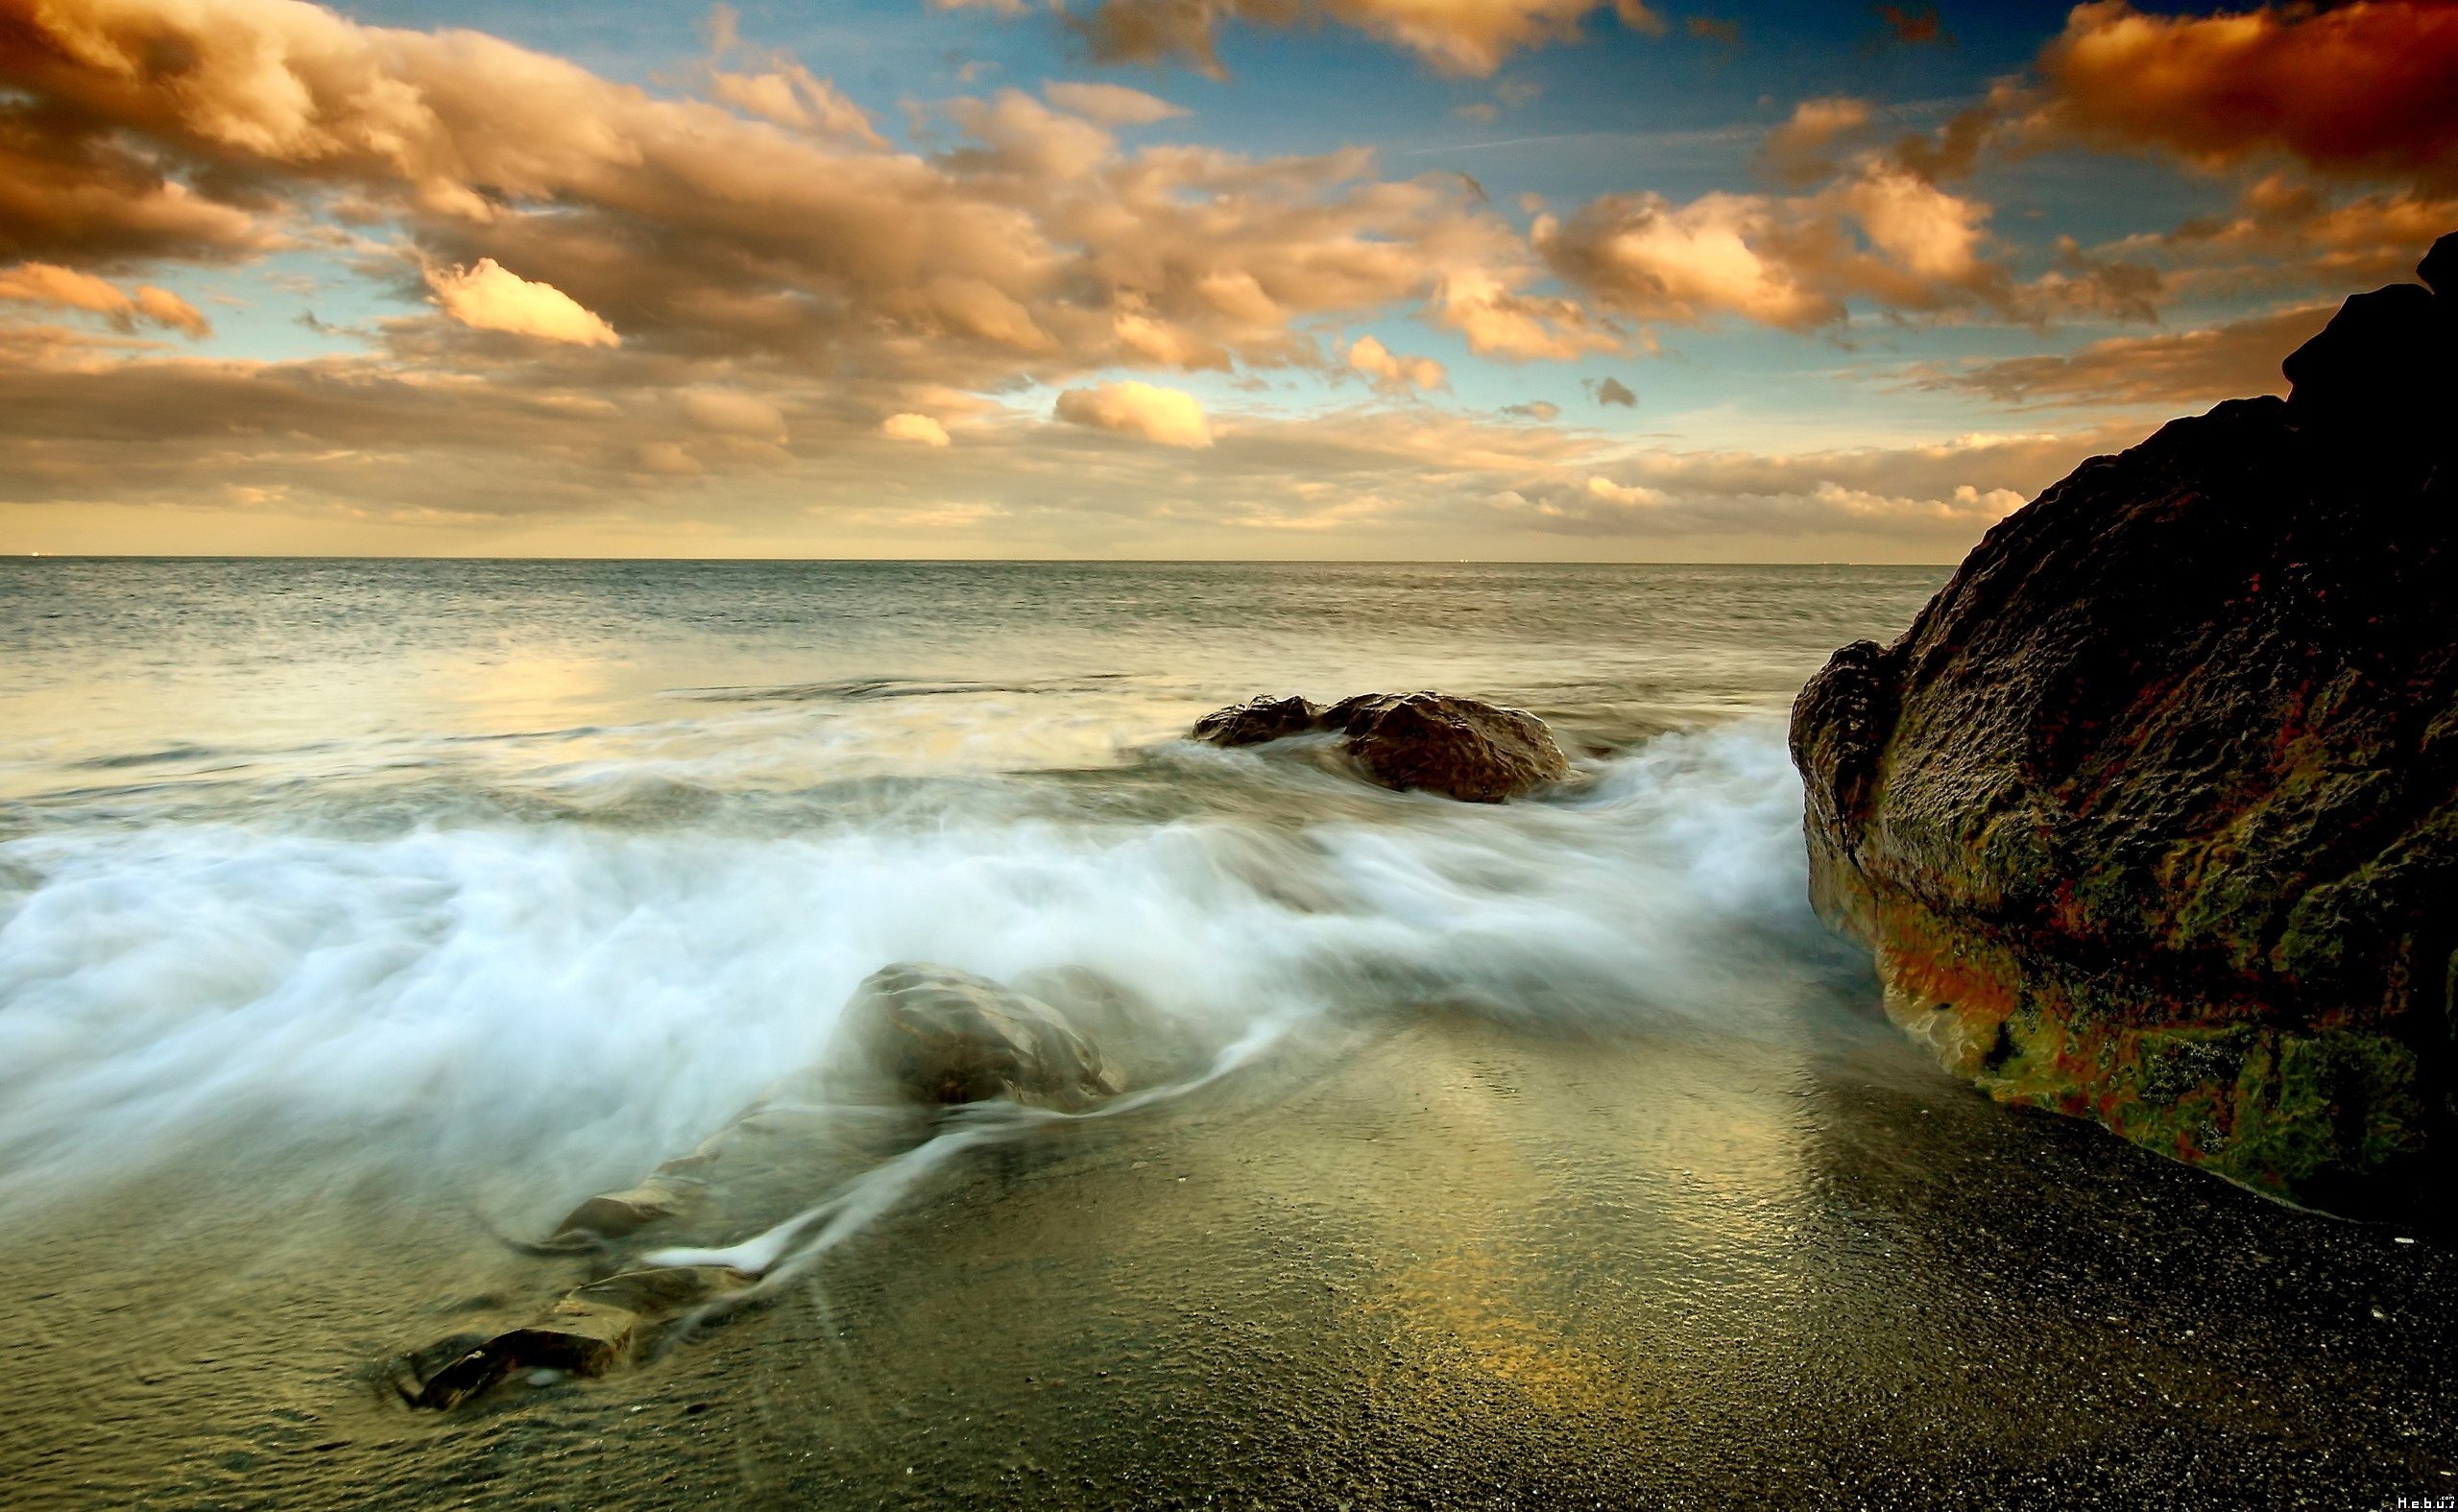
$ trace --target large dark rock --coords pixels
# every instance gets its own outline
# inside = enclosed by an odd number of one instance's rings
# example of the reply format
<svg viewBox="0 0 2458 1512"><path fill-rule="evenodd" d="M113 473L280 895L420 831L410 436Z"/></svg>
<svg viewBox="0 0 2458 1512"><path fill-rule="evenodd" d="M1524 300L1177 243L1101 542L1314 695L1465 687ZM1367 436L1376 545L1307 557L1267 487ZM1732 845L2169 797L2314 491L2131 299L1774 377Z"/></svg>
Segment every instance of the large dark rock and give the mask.
<svg viewBox="0 0 2458 1512"><path fill-rule="evenodd" d="M2446 1216L2453 1171L2453 986L2458 986L2458 317L2446 284L2458 238L2445 238L2426 264L2446 291L2405 286L2356 299L2289 363L2293 398L2229 401L2118 456L2093 459L1991 531L1899 641L1847 646L1803 690L1793 712L1792 746L1804 780L1814 903L1829 922L1873 946L1890 1015L1995 1096L2092 1117L2133 1140L2307 1204L2362 1213Z"/></svg>
<svg viewBox="0 0 2458 1512"><path fill-rule="evenodd" d="M979 976L926 963L898 963L874 973L860 984L845 1007L839 1028L854 1052L913 1099L945 1104L975 1102L1004 1096L1028 1104L1073 1110L1118 1091L1096 1045L1051 1005Z"/></svg>
<svg viewBox="0 0 2458 1512"><path fill-rule="evenodd" d="M1569 777L1570 765L1542 721L1525 711L1430 691L1404 695L1367 694L1323 708L1300 698L1261 698L1207 715L1194 726L1193 737L1227 747L1257 744L1303 733L1331 732L1342 736L1344 748L1372 780L1396 790L1422 790L1467 802L1501 803Z"/></svg>

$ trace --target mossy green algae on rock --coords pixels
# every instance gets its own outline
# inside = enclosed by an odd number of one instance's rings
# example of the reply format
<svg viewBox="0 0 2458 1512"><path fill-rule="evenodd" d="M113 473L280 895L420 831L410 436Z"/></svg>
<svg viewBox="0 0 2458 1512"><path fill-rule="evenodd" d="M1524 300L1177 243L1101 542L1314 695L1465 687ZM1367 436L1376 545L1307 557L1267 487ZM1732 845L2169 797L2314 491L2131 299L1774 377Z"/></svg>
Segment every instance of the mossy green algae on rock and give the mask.
<svg viewBox="0 0 2458 1512"><path fill-rule="evenodd" d="M2360 295L2287 364L2292 398L2238 400L2167 426L2131 452L2092 459L1991 531L1899 641L1845 646L1799 695L1791 738L1805 785L1813 901L1828 923L1872 946L1892 1018L1993 1095L2094 1119L2140 1143L2306 1204L2363 1214L2434 1215L2452 1188L2452 985L2458 952L2458 295L2453 236L2422 267L2428 282Z"/></svg>

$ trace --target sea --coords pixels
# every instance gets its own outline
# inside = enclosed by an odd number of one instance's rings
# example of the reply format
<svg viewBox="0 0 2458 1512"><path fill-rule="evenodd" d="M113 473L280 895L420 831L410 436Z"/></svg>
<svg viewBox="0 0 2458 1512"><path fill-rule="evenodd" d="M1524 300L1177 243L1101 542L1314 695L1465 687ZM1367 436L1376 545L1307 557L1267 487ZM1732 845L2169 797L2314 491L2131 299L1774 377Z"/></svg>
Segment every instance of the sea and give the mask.
<svg viewBox="0 0 2458 1512"><path fill-rule="evenodd" d="M1863 566L8 559L0 571L0 1304L29 1322L1 1351L23 1403L0 1461L32 1505L759 1504L2223 1505L2282 1504L2313 1489L2456 1491L2445 1371L2458 1281L2434 1248L2282 1208L2050 1116L1994 1106L1935 1070L1883 1023L1866 956L1812 916L1785 715L1800 684L1842 643L1900 634L1948 569ZM535 1251L558 1214L724 1130L783 1076L831 1064L841 1008L866 975L894 962L930 962L1003 981L1095 972L1203 1052L1097 1119L965 1122L925 1140L944 1159L774 1158L748 1197L648 1259L739 1264L775 1293L604 1381L543 1376L442 1419L388 1395L410 1351L533 1316L590 1264ZM1456 692L1536 712L1574 759L1570 782L1501 806L1380 790L1307 745L1223 751L1190 740L1196 717L1250 696Z"/></svg>

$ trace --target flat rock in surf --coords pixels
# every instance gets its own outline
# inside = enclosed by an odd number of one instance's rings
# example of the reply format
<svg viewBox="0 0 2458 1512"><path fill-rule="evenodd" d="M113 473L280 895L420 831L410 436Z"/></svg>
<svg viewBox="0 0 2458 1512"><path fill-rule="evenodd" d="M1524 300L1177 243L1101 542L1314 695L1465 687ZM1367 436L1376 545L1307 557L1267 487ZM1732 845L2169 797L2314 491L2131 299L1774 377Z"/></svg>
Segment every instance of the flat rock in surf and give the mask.
<svg viewBox="0 0 2458 1512"><path fill-rule="evenodd" d="M2419 268L2425 280L2357 296L2284 364L2292 397L2228 401L2117 456L2092 459L1991 531L1899 641L1845 646L1798 696L1790 734L1806 791L1813 900L1823 918L1873 946L1890 1015L1995 1096L2094 1118L2132 1140L2314 1207L2442 1222L2458 1155L2450 1012L2458 996L2458 233Z"/></svg>
<svg viewBox="0 0 2458 1512"><path fill-rule="evenodd" d="M1074 1110L1119 1091L1096 1046L1052 1005L983 977L928 963L904 962L882 968L858 985L843 1011L838 1033L857 1056L913 1100L957 1105L1007 1096L1024 1104Z"/></svg>
<svg viewBox="0 0 2458 1512"><path fill-rule="evenodd" d="M1335 732L1369 780L1395 790L1430 792L1464 802L1502 803L1570 777L1570 765L1543 721L1525 711L1432 691L1401 695L1366 693L1323 708L1299 697L1260 698L1207 715L1193 726L1193 737L1224 747L1252 745L1307 733Z"/></svg>

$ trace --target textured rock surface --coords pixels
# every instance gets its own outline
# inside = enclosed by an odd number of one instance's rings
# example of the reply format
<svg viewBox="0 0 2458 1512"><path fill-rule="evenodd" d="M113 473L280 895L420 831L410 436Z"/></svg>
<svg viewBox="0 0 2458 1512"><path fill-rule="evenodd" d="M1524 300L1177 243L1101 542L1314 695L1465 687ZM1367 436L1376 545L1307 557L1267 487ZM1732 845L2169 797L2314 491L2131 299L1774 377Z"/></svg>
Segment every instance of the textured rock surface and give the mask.
<svg viewBox="0 0 2458 1512"><path fill-rule="evenodd" d="M1227 746L1257 744L1300 733L1336 732L1344 737L1344 747L1372 780L1396 790L1422 790L1467 802L1500 803L1569 777L1571 767L1542 721L1524 711L1430 691L1404 695L1363 694L1323 708L1301 698L1260 698L1206 716L1194 726L1193 737Z"/></svg>
<svg viewBox="0 0 2458 1512"><path fill-rule="evenodd" d="M450 1355L440 1367L402 1390L411 1404L444 1411L482 1395L515 1374L540 1370L587 1377L599 1377L628 1361L659 1329L679 1316L748 1287L750 1279L717 1267L655 1267L619 1273L576 1288L558 1300L538 1320Z"/></svg>
<svg viewBox="0 0 2458 1512"><path fill-rule="evenodd" d="M984 978L926 963L896 963L874 973L859 985L843 1012L842 1030L855 1051L912 1097L928 1102L963 1103L1008 1095L1022 1102L1072 1110L1117 1091L1096 1047L1052 1006Z"/></svg>
<svg viewBox="0 0 2458 1512"><path fill-rule="evenodd" d="M2458 290L2448 287L2458 238L2446 238L2422 269L2440 292L2409 284L2357 297L2287 364L2292 398L2229 401L2118 456L2093 459L1991 531L1900 640L1845 646L1799 695L1791 738L1805 783L1813 898L1823 918L1873 947L1891 1016L1994 1095L2097 1119L2127 1138L2299 1201L2350 1212L2445 1217L2452 1182L2452 1001L2458 945Z"/></svg>

